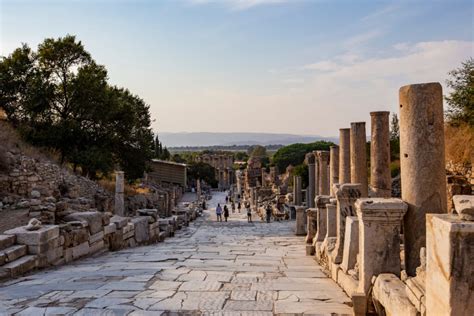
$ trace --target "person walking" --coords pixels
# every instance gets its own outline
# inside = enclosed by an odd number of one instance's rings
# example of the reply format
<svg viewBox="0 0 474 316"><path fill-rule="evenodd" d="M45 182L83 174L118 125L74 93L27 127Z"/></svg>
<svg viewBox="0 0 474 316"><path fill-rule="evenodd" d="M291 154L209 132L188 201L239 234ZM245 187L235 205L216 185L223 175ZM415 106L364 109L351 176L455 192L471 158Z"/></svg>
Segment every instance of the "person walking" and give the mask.
<svg viewBox="0 0 474 316"><path fill-rule="evenodd" d="M241 211L241 204L239 201L237 205L238 213L242 212Z"/></svg>
<svg viewBox="0 0 474 316"><path fill-rule="evenodd" d="M231 203L232 213L235 213L235 209L236 207L234 202Z"/></svg>
<svg viewBox="0 0 474 316"><path fill-rule="evenodd" d="M225 221L226 223L229 216L229 210L226 204L224 207L224 215Z"/></svg>
<svg viewBox="0 0 474 316"><path fill-rule="evenodd" d="M272 213L272 208L269 203L266 207L266 222L269 223L270 223L270 221Z"/></svg>
<svg viewBox="0 0 474 316"><path fill-rule="evenodd" d="M218 222L222 222L222 209L219 203L216 208L216 212L217 220Z"/></svg>
<svg viewBox="0 0 474 316"><path fill-rule="evenodd" d="M226 205L228 201L228 196L226 196L225 199Z"/></svg>
<svg viewBox="0 0 474 316"><path fill-rule="evenodd" d="M250 204L246 204L247 218L248 222L252 222L252 215L251 211Z"/></svg>

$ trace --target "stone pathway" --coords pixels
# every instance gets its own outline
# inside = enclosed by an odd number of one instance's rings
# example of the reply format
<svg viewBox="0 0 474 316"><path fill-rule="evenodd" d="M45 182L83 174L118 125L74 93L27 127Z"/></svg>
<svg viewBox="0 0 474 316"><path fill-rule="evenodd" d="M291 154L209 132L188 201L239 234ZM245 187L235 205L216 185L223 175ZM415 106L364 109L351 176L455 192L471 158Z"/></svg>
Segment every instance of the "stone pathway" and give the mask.
<svg viewBox="0 0 474 316"><path fill-rule="evenodd" d="M0 284L0 315L62 315L66 314L83 315L159 315L168 312L192 315L254 315L293 314L353 314L349 304L350 300L338 286L324 274L313 258L305 256L304 238L293 235L293 222L262 223L258 218L254 223L248 224L242 209L242 214L232 214L228 223L216 223L214 211L208 212L189 227L178 232L175 237L158 244L108 253L54 269L44 271ZM211 207L225 199L223 193L216 193L209 203Z"/></svg>

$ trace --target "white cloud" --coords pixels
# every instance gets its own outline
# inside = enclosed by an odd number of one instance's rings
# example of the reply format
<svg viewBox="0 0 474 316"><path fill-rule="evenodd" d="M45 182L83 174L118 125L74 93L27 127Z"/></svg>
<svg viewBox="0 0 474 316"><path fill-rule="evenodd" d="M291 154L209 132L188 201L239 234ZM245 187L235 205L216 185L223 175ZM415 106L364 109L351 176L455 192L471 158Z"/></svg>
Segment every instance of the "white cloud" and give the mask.
<svg viewBox="0 0 474 316"><path fill-rule="evenodd" d="M362 45L367 43L374 39L379 37L383 34L381 30L377 29L378 30L371 30L364 33L358 34L349 38L344 42L344 46L349 49L353 47Z"/></svg>
<svg viewBox="0 0 474 316"><path fill-rule="evenodd" d="M384 7L365 16L361 19L362 22L366 22L371 21L377 19L383 18L390 14L391 13L398 10L400 6L391 4Z"/></svg>
<svg viewBox="0 0 474 316"><path fill-rule="evenodd" d="M254 7L264 5L270 5L288 3L294 2L293 3L301 1L302 0L184 0L194 5L211 4L220 4L229 7L233 10L245 10Z"/></svg>

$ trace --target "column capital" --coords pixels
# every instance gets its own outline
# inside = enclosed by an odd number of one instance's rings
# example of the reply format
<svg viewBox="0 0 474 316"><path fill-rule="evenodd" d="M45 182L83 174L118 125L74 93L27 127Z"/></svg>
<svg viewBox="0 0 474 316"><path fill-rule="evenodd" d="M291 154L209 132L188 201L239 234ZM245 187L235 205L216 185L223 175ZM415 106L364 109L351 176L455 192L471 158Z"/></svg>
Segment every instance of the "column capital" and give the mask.
<svg viewBox="0 0 474 316"><path fill-rule="evenodd" d="M407 210L408 205L400 199L392 198L363 198L357 200L355 204L358 218L365 223L370 222L380 222L380 224L391 225L400 225L400 223Z"/></svg>
<svg viewBox="0 0 474 316"><path fill-rule="evenodd" d="M326 208L326 205L330 203L330 196L324 195L318 195L315 199L315 203L317 208Z"/></svg>
<svg viewBox="0 0 474 316"><path fill-rule="evenodd" d="M315 160L316 158L314 152L310 152L305 155L305 163L309 165L311 164L315 164Z"/></svg>

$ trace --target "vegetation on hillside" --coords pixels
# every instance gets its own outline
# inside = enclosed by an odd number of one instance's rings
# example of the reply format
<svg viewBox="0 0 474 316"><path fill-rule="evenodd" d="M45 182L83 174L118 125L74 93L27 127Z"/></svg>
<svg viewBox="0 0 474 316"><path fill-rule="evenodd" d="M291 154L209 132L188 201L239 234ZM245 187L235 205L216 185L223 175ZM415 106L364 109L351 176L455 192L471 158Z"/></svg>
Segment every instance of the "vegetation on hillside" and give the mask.
<svg viewBox="0 0 474 316"><path fill-rule="evenodd" d="M104 66L97 64L81 43L74 36L68 35L62 38L55 39L49 38L44 40L34 52L26 43L17 48L10 56L0 58L0 102L9 119L20 132L25 139L34 145L50 148L59 152L61 163L68 162L72 164L73 168L93 178L110 172L118 165L124 170L128 180L141 177L145 168L145 162L153 155L153 134L150 127L151 121L149 107L142 99L125 89L108 84L107 71Z"/></svg>
<svg viewBox="0 0 474 316"><path fill-rule="evenodd" d="M328 151L330 147L335 143L324 141L317 141L317 142L306 144L299 143L286 146L279 149L274 155L272 160L274 165L278 167L279 172L285 172L286 168L290 165L297 166L303 163L305 158L305 155L310 152L316 150L324 150Z"/></svg>

